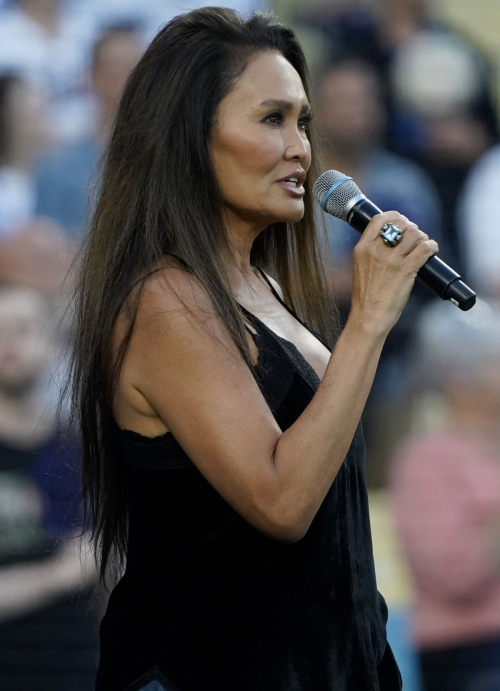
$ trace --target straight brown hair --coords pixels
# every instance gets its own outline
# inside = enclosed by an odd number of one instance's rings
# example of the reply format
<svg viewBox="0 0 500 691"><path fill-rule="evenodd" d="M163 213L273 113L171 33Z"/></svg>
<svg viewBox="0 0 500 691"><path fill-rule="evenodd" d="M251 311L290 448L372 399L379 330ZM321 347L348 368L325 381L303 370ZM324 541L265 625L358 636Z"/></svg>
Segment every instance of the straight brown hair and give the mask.
<svg viewBox="0 0 500 691"><path fill-rule="evenodd" d="M114 444L112 406L113 390L133 328L140 290L130 307L130 324L116 361L111 362L111 342L114 323L134 284L171 252L183 258L198 281L206 289L249 367L251 359L242 316L231 290L222 250L231 249L221 213L221 196L210 156L209 141L219 105L256 53L276 49L297 69L309 97L309 82L304 54L292 30L278 23L272 14L256 12L244 19L230 9L209 6L177 17L164 26L149 46L126 83L103 159L95 210L81 251L74 306L75 340L68 386L72 399L72 416L81 433L85 520L90 532L103 581L108 568L117 576L125 563L127 532L127 472ZM338 314L326 275L327 239L316 230L311 185L315 178L314 133L310 132L314 160L306 182L305 215L299 223L276 223L264 229L253 243L250 260L279 280L286 301L332 348L338 333Z"/></svg>

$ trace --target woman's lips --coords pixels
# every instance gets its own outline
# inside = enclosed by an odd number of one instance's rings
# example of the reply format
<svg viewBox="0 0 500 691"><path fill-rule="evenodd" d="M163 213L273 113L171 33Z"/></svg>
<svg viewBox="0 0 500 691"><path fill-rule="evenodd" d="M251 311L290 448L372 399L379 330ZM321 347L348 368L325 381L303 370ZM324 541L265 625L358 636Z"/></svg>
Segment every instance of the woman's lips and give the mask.
<svg viewBox="0 0 500 691"><path fill-rule="evenodd" d="M302 184L290 182L283 180L277 182L278 186L279 185L293 196L298 197L302 197L305 193L305 189Z"/></svg>

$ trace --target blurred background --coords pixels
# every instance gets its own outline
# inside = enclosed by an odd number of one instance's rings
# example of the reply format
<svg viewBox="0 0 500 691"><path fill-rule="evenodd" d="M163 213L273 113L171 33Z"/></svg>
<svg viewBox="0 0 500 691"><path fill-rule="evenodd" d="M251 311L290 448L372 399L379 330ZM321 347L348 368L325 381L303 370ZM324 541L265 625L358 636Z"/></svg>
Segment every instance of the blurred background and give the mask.
<svg viewBox="0 0 500 691"><path fill-rule="evenodd" d="M309 57L314 87L313 107L322 137L323 166L351 174L365 194L384 210L398 209L439 242L441 255L478 293L478 305L465 314L416 286L401 319L389 336L364 415L371 513L378 585L389 605L388 636L403 673L405 691L500 691L500 240L495 213L500 214L500 2L493 0L236 0L221 3L245 14L254 9L272 9L297 31ZM157 0L0 0L0 690L10 691L91 691L98 653L98 624L108 595L96 586L95 572L81 524L78 446L65 426L65 410L57 421L56 403L71 333L63 316L71 289L71 262L85 232L89 196L97 184L94 173L126 77L159 27L177 13L215 2ZM342 221L325 216L331 254L330 274L344 319L350 310L351 252L359 236Z"/></svg>

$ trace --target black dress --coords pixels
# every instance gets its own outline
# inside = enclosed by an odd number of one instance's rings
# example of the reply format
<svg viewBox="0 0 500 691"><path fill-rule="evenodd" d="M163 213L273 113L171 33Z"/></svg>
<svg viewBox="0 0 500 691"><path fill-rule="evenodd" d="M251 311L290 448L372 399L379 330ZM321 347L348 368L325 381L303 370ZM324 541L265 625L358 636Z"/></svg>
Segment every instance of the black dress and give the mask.
<svg viewBox="0 0 500 691"><path fill-rule="evenodd" d="M181 691L380 691L395 691L401 688L399 671L386 640L387 607L376 586L365 477L365 445L359 425L347 456L304 538L294 543L280 542L264 535L243 519L202 476L170 432L152 439L116 427L116 438L129 479L129 534L126 572L113 591L100 628L101 654L95 691L132 691L157 678L169 689ZM306 408L320 382L315 371L292 343L281 337L241 306L242 311L258 332L252 335L259 349L258 369L263 379L262 391L281 429L285 431Z"/></svg>

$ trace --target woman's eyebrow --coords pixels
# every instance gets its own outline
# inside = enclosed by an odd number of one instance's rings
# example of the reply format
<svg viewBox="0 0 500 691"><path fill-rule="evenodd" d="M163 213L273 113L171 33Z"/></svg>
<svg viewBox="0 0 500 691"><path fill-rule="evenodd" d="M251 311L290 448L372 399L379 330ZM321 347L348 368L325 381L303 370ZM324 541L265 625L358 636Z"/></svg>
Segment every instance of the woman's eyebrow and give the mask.
<svg viewBox="0 0 500 691"><path fill-rule="evenodd" d="M268 99L261 103L259 107L270 106L275 106L281 108L284 112L289 112L294 108L294 103L290 101L279 99ZM301 114L307 113L311 110L311 106L307 103L302 106L301 110Z"/></svg>

